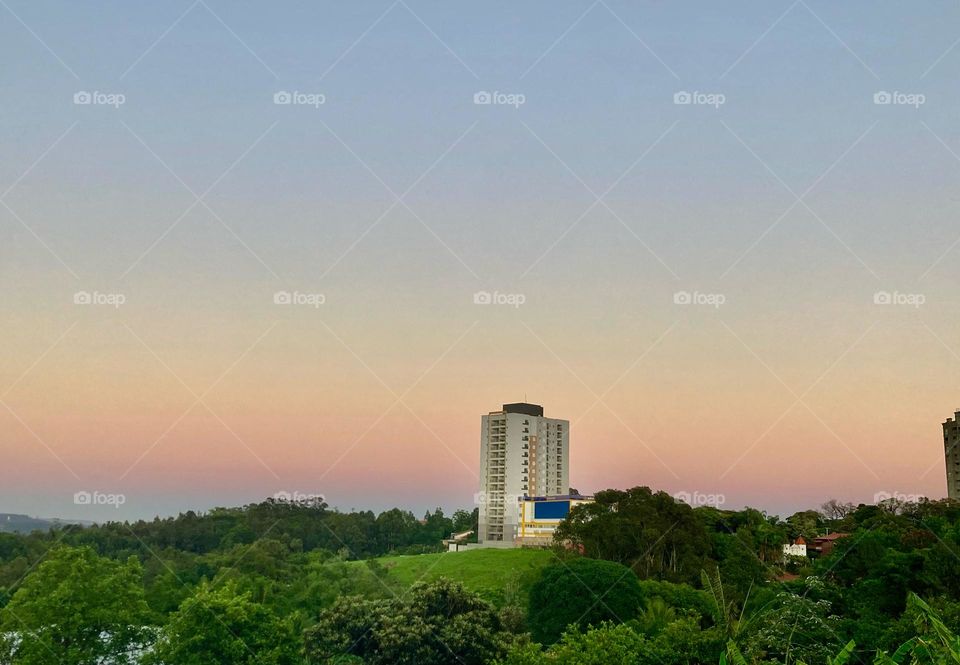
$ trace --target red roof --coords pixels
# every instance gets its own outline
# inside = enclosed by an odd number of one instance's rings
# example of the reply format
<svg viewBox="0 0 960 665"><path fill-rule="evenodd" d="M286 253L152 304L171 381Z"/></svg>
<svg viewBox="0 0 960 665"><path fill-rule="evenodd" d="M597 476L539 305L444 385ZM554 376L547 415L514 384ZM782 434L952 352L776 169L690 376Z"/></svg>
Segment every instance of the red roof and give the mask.
<svg viewBox="0 0 960 665"><path fill-rule="evenodd" d="M796 539L795 544L798 545L804 545L807 543L806 542L802 535Z"/></svg>
<svg viewBox="0 0 960 665"><path fill-rule="evenodd" d="M841 538L847 537L851 534L841 533L833 533L818 537L814 540L821 541L832 541Z"/></svg>

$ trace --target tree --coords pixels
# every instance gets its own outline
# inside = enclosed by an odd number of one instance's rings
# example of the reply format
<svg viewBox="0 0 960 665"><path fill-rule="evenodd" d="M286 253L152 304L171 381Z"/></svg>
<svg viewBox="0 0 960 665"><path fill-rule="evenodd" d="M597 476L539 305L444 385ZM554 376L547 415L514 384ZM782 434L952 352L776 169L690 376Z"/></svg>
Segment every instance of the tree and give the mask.
<svg viewBox="0 0 960 665"><path fill-rule="evenodd" d="M820 512L827 520L841 520L845 518L855 510L855 506L851 503L847 502L842 502L836 499L831 498L820 506Z"/></svg>
<svg viewBox="0 0 960 665"><path fill-rule="evenodd" d="M343 656L357 657L369 665L446 665L453 662L462 665L480 665L504 654L513 637L505 629L494 608L477 595L446 579L415 584L406 598L395 597L387 600L368 600L358 596L342 597L331 608L322 612L316 624L305 633L307 661L318 665Z"/></svg>
<svg viewBox="0 0 960 665"><path fill-rule="evenodd" d="M556 642L570 624L585 627L607 621L625 622L636 618L644 608L644 598L636 574L630 569L618 563L584 558L576 558L546 567L531 588L529 597L528 622L533 638L547 645Z"/></svg>
<svg viewBox="0 0 960 665"><path fill-rule="evenodd" d="M419 532L415 540L416 543L423 545L439 546L444 538L448 538L453 529L453 523L451 519L444 516L442 509L438 507L433 513L428 512L425 514L423 522L419 526Z"/></svg>
<svg viewBox="0 0 960 665"><path fill-rule="evenodd" d="M823 525L824 517L821 513L811 510L806 510L795 513L786 519L787 529L787 535L790 540L795 540L801 536L809 542L823 532Z"/></svg>
<svg viewBox="0 0 960 665"><path fill-rule="evenodd" d="M763 611L752 617L738 640L746 657L753 662L772 661L789 665L793 663L827 663L832 655L842 647L843 643L838 635L838 617L831 614L830 602L823 600L815 600L807 596L812 590L814 594L822 583L817 577L809 577L806 581L808 592L801 596L787 591L778 593L773 603Z"/></svg>
<svg viewBox="0 0 960 665"><path fill-rule="evenodd" d="M473 511L468 511L461 509L454 512L453 517L453 524L452 528L454 533L461 533L468 530L473 530L475 535L478 528L478 523L479 509L475 507Z"/></svg>
<svg viewBox="0 0 960 665"><path fill-rule="evenodd" d="M495 665L635 665L656 662L647 639L641 634L624 625L607 623L585 632L575 625L567 632L563 634L561 641L546 651L538 644L521 644L514 647L506 658Z"/></svg>
<svg viewBox="0 0 960 665"><path fill-rule="evenodd" d="M626 491L607 490L596 493L594 502L577 505L558 527L554 537L558 543L570 543L581 548L586 556L614 561L628 565L642 578L650 578L692 582L696 580L710 545L704 525L689 505L679 502L664 492L652 492L648 487L636 487Z"/></svg>
<svg viewBox="0 0 960 665"><path fill-rule="evenodd" d="M641 634L627 624L605 623L585 631L575 626L571 627L556 644L545 650L538 644L519 643L512 648L508 656L496 665L685 665L714 662L723 645L719 631L701 630L695 619L683 618L671 623L654 638Z"/></svg>
<svg viewBox="0 0 960 665"><path fill-rule="evenodd" d="M661 632L670 624L676 620L676 610L668 605L666 601L662 598L647 598L644 611L637 621L642 633L649 636L655 636Z"/></svg>
<svg viewBox="0 0 960 665"><path fill-rule="evenodd" d="M911 593L908 597L908 606L918 613L915 623L918 634L915 639L909 641L900 647L897 653L902 653L909 648L912 657L911 664L923 664L956 663L960 662L960 638L944 624L940 617L934 612L930 606L915 594Z"/></svg>
<svg viewBox="0 0 960 665"><path fill-rule="evenodd" d="M747 545L738 536L729 536L730 541L728 549L718 569L718 573L722 578L729 600L742 604L747 598L753 588L763 583L767 575L767 570L765 566Z"/></svg>
<svg viewBox="0 0 960 665"><path fill-rule="evenodd" d="M122 564L101 557L90 547L75 548L63 546L55 549L29 574L0 615L0 639L7 638L6 650L11 663L18 665L58 663L62 665L86 665L90 663L107 662L123 665L134 662L138 652L149 644L152 632L147 626L149 613L142 587L142 567L133 556Z"/></svg>
<svg viewBox="0 0 960 665"><path fill-rule="evenodd" d="M420 526L413 514L408 511L402 511L395 508L381 513L376 519L376 527L379 551L386 553L397 548L412 543Z"/></svg>
<svg viewBox="0 0 960 665"><path fill-rule="evenodd" d="M147 661L151 665L292 665L297 662L299 647L297 624L299 617L295 615L283 621L266 607L251 600L249 594L239 594L231 581L217 590L204 581L193 595L185 600L163 629L152 657Z"/></svg>

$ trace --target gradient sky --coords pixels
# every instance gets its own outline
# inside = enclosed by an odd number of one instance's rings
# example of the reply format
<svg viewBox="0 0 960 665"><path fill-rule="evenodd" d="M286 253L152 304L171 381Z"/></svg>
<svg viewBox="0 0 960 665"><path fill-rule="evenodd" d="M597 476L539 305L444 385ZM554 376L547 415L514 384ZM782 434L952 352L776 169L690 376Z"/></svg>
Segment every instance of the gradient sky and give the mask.
<svg viewBox="0 0 960 665"><path fill-rule="evenodd" d="M945 491L940 423L959 406L960 320L960 125L960 7L956 3L794 2L363 2L359 3L182 1L155 3L2 0L0 12L0 511L91 519L132 518L255 501L280 491L322 494L339 508L472 508L477 485L480 415L524 398L571 422L571 484L583 492L636 485L725 496L727 508L751 505L780 514L815 506L830 497L870 502L878 492L941 497ZM122 508L74 505L76 491L124 494ZM521 107L473 104L477 91L523 94ZM278 90L325 95L323 106L273 104ZM523 294L522 306L474 305L474 292ZM123 94L121 107L74 104L79 91ZM124 295L122 307L73 304L79 291ZM720 107L674 104L680 91L723 94ZM277 291L324 295L321 306L274 304ZM681 291L723 295L721 307L675 304ZM879 91L924 95L922 106L873 103ZM874 304L877 291L922 296L921 306Z"/></svg>

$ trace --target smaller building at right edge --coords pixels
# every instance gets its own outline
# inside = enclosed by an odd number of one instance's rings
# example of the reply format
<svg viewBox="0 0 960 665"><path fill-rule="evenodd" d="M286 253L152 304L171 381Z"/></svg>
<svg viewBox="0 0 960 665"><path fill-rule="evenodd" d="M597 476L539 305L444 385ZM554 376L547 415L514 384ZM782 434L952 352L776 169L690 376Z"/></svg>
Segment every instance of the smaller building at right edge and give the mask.
<svg viewBox="0 0 960 665"><path fill-rule="evenodd" d="M948 418L943 424L943 436L946 470L947 498L960 500L960 409L955 411L954 418Z"/></svg>

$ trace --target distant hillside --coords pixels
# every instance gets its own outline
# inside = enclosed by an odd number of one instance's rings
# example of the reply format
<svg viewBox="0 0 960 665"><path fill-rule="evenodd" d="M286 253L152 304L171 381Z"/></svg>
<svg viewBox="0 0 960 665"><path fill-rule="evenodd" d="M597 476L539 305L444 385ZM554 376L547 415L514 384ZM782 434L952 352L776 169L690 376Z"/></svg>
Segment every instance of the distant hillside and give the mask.
<svg viewBox="0 0 960 665"><path fill-rule="evenodd" d="M41 518L18 514L0 513L0 532L30 533L37 530L46 531L55 526L66 524L78 524L86 526L92 524L92 522L77 520L64 520L57 518Z"/></svg>

